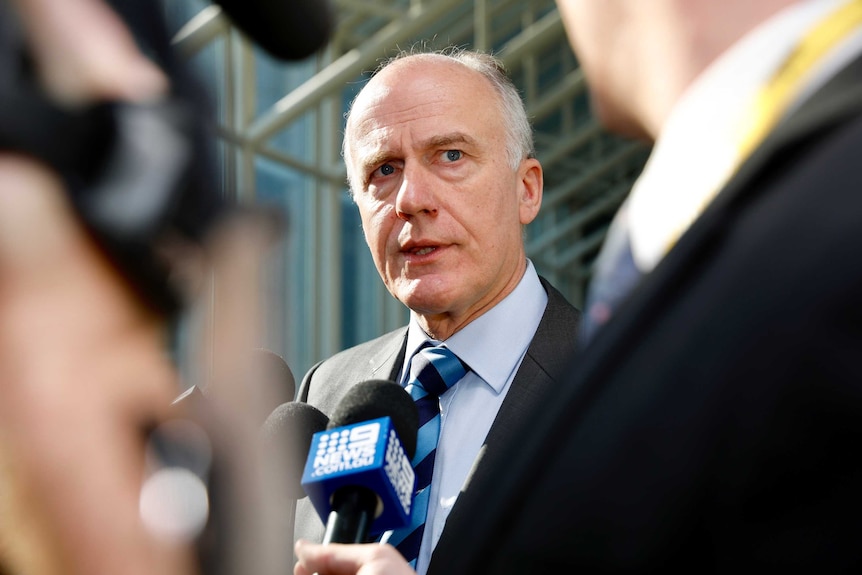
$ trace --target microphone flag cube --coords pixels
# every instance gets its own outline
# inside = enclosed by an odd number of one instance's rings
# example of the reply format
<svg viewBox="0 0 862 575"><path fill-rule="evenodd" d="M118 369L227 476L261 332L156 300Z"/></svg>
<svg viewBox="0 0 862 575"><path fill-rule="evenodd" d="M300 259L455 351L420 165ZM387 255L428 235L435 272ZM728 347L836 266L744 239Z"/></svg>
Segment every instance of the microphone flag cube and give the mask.
<svg viewBox="0 0 862 575"><path fill-rule="evenodd" d="M315 433L313 437L301 484L325 524L331 511L333 494L342 487L357 486L368 488L378 496L378 506L370 530L371 535L407 525L410 517L415 479L415 473L390 418L384 417Z"/></svg>

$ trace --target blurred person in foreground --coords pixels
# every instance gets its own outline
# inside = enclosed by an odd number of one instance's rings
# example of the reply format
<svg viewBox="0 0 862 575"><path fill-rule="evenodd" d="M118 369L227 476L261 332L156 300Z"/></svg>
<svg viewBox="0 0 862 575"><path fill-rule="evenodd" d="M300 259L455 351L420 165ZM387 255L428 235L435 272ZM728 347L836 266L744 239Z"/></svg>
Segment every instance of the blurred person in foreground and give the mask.
<svg viewBox="0 0 862 575"><path fill-rule="evenodd" d="M140 522L139 497L144 470L145 429L165 417L177 389L176 375L165 351L165 320L144 305L79 222L70 205L64 183L54 171L34 159L0 149L0 564L10 573L69 574L120 573L194 573L190 549L158 539ZM57 101L70 108L103 98L138 102L158 98L168 90L168 78L137 49L126 27L102 2L83 0L56 2L29 0L9 3L17 12L30 40L42 87Z"/></svg>
<svg viewBox="0 0 862 575"><path fill-rule="evenodd" d="M164 127L181 129L172 116L157 116L159 103L183 103L172 77L137 43L148 38L135 36L116 8L122 2L105 3L99 0L4 0L0 5L0 47L3 64L0 74L4 121L0 151L0 570L4 575L135 574L189 575L200 571L192 533L164 530L161 522L187 503L163 497L145 498L145 487L164 462L154 448L152 431L185 411L171 405L180 388L168 341L177 310L157 305L151 292L133 280L95 226L85 224L79 199L90 189L38 155L21 150L69 150L70 133L45 131L48 120L65 119L64 128L101 103L111 103L110 110L148 120L165 119ZM255 277L251 264L238 273L233 260L254 261L230 231L211 227L206 238L210 245L186 244L181 233L171 237L172 245L207 253L207 257L175 257L172 272L186 274L185 265L207 265L218 279L224 265L228 276ZM253 307L233 308L232 341L215 343L223 351L210 366L216 375L244 367L227 356L243 351L254 326ZM222 205L212 190L204 188L199 206L185 214L192 223L214 224ZM253 431L237 416L218 419L222 433L251 439ZM51 112L51 118L25 114L9 118L10 102ZM138 215L161 197L146 196L142 205L120 203L126 214ZM101 158L99 149L75 150L73 140L71 158ZM153 147L152 132L123 134ZM243 473L256 476L255 458L245 457ZM176 190L184 202L192 186L180 179ZM256 509L255 494L244 493L243 508ZM165 38L154 38L149 47L170 48ZM142 176L148 181L166 182L166 174ZM245 516L231 514L231 520L250 528ZM163 287L178 279L167 273L159 278ZM209 498L208 505L223 505L228 493L218 500ZM235 299L230 293L221 304L229 306ZM133 11L141 6L132 2L122 6ZM224 331L212 330L218 341ZM152 193L173 191L166 186ZM136 161L120 167L134 169ZM111 125L122 132L122 122ZM258 572L249 562L247 572Z"/></svg>
<svg viewBox="0 0 862 575"><path fill-rule="evenodd" d="M522 433L517 453L486 464L497 467L495 481L471 482L464 492L482 491L486 507L469 526L445 534L460 543L459 552L431 565L430 574L565 572L569 573L686 571L732 573L755 569L853 573L861 565L862 461L855 455L862 440L862 299L862 264L857 251L862 242L862 3L858 0L557 0L569 37L587 76L598 117L612 130L655 142L651 158L611 227L588 295L583 348L564 383ZM410 573L406 565L386 546L317 546L299 542L297 573Z"/></svg>
<svg viewBox="0 0 862 575"><path fill-rule="evenodd" d="M511 453L516 440L510 431L543 396L554 394L567 360L574 351L580 313L555 289L538 275L525 252L523 228L535 218L542 203L543 169L534 155L531 129L522 100L500 63L490 55L460 50L432 53L402 53L382 66L357 96L348 115L343 150L351 191L359 211L365 238L381 278L392 295L411 310L409 325L340 353L314 366L303 380L298 397L329 414L351 386L369 379L388 379L410 388L411 374L424 346L438 346L455 355L462 368L439 397L442 424L433 465L420 448L413 467L434 466L426 496L428 513L417 502L414 515L425 518L424 526L387 532L382 537L416 562L420 574L441 555L457 552L457 546L436 544L451 525L468 524L484 507L483 499L458 495L469 474L479 478L488 472L481 459ZM321 542L325 526L306 499L297 508L297 536Z"/></svg>

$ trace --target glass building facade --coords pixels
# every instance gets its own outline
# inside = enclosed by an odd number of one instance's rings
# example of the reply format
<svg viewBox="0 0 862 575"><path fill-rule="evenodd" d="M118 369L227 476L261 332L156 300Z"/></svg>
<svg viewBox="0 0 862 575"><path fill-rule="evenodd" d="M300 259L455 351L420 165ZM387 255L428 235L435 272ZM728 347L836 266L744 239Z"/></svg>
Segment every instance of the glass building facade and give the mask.
<svg viewBox="0 0 862 575"><path fill-rule="evenodd" d="M236 201L277 206L288 216L287 234L266 255L266 331L261 345L283 355L298 380L312 364L342 349L377 336L406 323L409 312L384 289L365 244L356 208L348 194L340 151L344 117L348 105L381 60L417 45L437 50L452 45L492 52L503 60L521 91L534 125L538 156L545 169L544 203L539 218L527 228L527 251L539 271L578 305L582 304L584 286L610 218L643 166L648 150L642 145L605 134L590 113L585 82L569 46L553 0L332 0L335 29L327 46L303 61L278 61L250 42L216 7L204 0L161 0L176 45L211 94L222 192Z"/></svg>

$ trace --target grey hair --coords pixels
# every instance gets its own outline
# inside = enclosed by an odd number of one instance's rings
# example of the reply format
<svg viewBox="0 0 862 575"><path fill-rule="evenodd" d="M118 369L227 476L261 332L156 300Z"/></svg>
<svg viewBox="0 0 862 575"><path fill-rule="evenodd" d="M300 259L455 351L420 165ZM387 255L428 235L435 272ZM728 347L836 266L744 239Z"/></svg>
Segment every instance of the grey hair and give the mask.
<svg viewBox="0 0 862 575"><path fill-rule="evenodd" d="M500 115L503 122L506 136L506 152L509 165L515 171L524 159L535 157L535 151L532 127L529 121L524 103L517 88L509 77L502 61L490 54L468 50L456 47L451 47L444 50L429 52L408 51L404 50L382 62L375 72L376 74L395 62L409 58L434 60L446 60L458 63L479 73L488 80L499 97ZM352 173L352 163L350 157L350 117L353 107L353 102L346 116L346 127L342 145L342 155L345 159L351 195L358 191L357 176Z"/></svg>

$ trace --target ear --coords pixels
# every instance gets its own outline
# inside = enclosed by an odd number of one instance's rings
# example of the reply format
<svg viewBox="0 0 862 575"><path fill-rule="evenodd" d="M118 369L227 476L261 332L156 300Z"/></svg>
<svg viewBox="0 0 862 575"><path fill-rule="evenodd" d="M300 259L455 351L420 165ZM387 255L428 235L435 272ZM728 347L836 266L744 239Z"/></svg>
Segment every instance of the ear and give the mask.
<svg viewBox="0 0 862 575"><path fill-rule="evenodd" d="M539 161L534 158L528 158L522 162L518 172L519 178L519 207L520 223L523 225L529 224L537 215L541 205L543 190L543 170Z"/></svg>

